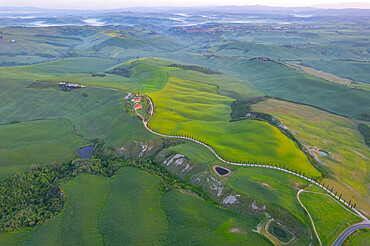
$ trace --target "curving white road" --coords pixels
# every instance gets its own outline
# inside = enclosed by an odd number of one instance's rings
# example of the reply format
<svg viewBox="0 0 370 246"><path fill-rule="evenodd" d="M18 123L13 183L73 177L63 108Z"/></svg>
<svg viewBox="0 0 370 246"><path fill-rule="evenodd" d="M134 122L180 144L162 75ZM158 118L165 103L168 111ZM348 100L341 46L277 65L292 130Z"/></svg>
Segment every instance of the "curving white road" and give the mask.
<svg viewBox="0 0 370 246"><path fill-rule="evenodd" d="M286 172L302 178L319 187L325 191L335 199L335 200L356 213L359 217L363 219L364 221L353 225L344 230L336 240L333 245L340 246L349 235L355 231L359 229L366 228L370 228L370 223L369 219L356 209L351 206L346 202L339 197L328 189L316 181L302 175L286 169L278 167L267 165L253 164L249 164L235 163L227 161L223 159L208 145L204 143L194 139L188 137L167 135L156 132L149 128L148 125L149 122L152 118L154 111L154 105L150 97L144 95L149 101L151 106L150 115L149 119L146 122L144 117L136 111L137 115L142 118L143 124L146 129L150 132L156 135L163 137L182 139L188 140L199 144L205 147L211 152L222 162L232 165L241 166L256 167L260 167L274 169ZM300 190L297 194L297 198L302 207L305 209L309 216L315 233L319 241L320 245L322 245L311 216L308 211L299 200L299 194L304 190Z"/></svg>
<svg viewBox="0 0 370 246"><path fill-rule="evenodd" d="M259 167L274 169L286 172L294 175L304 179L317 186L321 188L325 191L330 195L336 199L336 201L344 205L348 208L356 213L360 217L365 221L369 221L367 217L365 216L355 208L351 206L346 202L321 184L310 178L306 177L302 175L286 169L274 166L257 164L249 164L235 163L227 161L223 159L208 145L204 143L194 139L188 137L168 135L159 133L154 131L148 127L148 123L152 118L154 111L154 105L150 97L143 95L145 97L149 100L151 106L150 115L149 119L146 122L144 117L136 111L137 115L142 118L143 124L146 129L150 132L156 135L163 137L182 139L188 140L199 144L205 147L211 152L222 162L232 165L238 166Z"/></svg>

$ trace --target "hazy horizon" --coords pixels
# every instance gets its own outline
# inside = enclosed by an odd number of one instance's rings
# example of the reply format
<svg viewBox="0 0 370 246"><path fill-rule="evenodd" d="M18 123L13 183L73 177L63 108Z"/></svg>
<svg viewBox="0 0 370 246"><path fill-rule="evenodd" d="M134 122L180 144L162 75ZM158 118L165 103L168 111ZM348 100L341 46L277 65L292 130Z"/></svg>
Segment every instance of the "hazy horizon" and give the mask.
<svg viewBox="0 0 370 246"><path fill-rule="evenodd" d="M28 0L4 0L0 2L0 7L30 7L54 9L109 9L122 8L145 7L190 7L223 6L243 6L254 5L276 7L305 7L328 8L357 8L370 9L370 0L363 1L359 2L358 0L351 1L323 0L313 0L308 3L305 1L294 2L294 4L289 0L283 0L276 4L276 1L270 0L232 0L228 1L222 0L189 0L191 1L183 0L179 0L174 3L173 1L163 0L138 0L134 2L123 2L119 0L79 0L76 4L76 0L65 0L61 2L57 0L51 0L47 1L43 0L33 0L31 4Z"/></svg>

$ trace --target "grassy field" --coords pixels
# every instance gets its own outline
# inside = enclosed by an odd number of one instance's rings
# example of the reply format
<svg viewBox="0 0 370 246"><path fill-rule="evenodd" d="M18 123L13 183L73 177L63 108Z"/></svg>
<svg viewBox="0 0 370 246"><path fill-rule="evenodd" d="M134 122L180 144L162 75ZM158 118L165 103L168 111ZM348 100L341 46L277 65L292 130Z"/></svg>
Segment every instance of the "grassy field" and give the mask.
<svg viewBox="0 0 370 246"><path fill-rule="evenodd" d="M205 148L200 147L200 145L196 143L192 142L186 142L186 143L178 145L172 147L170 148L180 154L182 154L189 158L189 159L195 163L202 164L207 164L216 161L216 157L208 150Z"/></svg>
<svg viewBox="0 0 370 246"><path fill-rule="evenodd" d="M344 78L347 78L356 81L360 81L370 83L369 77L370 75L370 63L368 62L345 61L322 61L316 60L318 61L304 61L304 63L314 68L328 72Z"/></svg>
<svg viewBox="0 0 370 246"><path fill-rule="evenodd" d="M336 83L357 88L366 90L370 90L370 85L366 83L360 82L354 82L353 80L336 76L336 75L329 73L316 69L310 67L297 64L285 64L297 70L298 71L313 75L313 76L327 80Z"/></svg>
<svg viewBox="0 0 370 246"><path fill-rule="evenodd" d="M78 83L82 85L106 87L107 88L113 88L126 91L142 90L143 88L136 80L113 74L105 74L105 77L93 76L92 73L102 73L112 67L122 62L121 61L109 59L87 58L65 58L67 59L58 60L50 62L33 65L8 67L0 67L0 78L23 80L44 81L51 81L57 83L61 81L67 81L73 83Z"/></svg>
<svg viewBox="0 0 370 246"><path fill-rule="evenodd" d="M299 189L308 185L308 182L293 175L271 169L259 168L239 168L237 173L229 179L228 184L231 188L238 192L251 196L267 204L273 204L273 206L280 206L286 209L302 221L306 221L307 219L296 198L296 195Z"/></svg>
<svg viewBox="0 0 370 246"><path fill-rule="evenodd" d="M193 196L182 194L179 190L174 190L164 195L162 199L162 206L168 217L169 224L168 239L167 243L170 245L175 245L179 244L184 245L244 245L247 243L255 245L268 245L268 241L258 234L251 230L256 229L258 224L262 220L247 215L237 214L207 203L203 200Z"/></svg>
<svg viewBox="0 0 370 246"><path fill-rule="evenodd" d="M330 245L335 240L337 235L347 227L351 224L356 222L360 222L360 218L347 210L343 207L336 201L330 197L326 194L322 193L302 192L300 195L300 199L302 203L307 209L310 213L315 225L317 231L323 245Z"/></svg>
<svg viewBox="0 0 370 246"><path fill-rule="evenodd" d="M259 60L251 60L238 64L233 70L238 71L254 85L268 95L319 107L334 113L356 118L361 113L370 111L370 98L367 92L349 88L302 73L297 72L295 70L274 62L266 62Z"/></svg>
<svg viewBox="0 0 370 246"><path fill-rule="evenodd" d="M52 162L65 162L74 158L77 154L77 149L85 145L89 144L89 142L78 136L74 131L70 120L43 120L6 125L0 125L0 139L3 139L0 143L0 178L14 174L23 171L33 164L42 165L50 164Z"/></svg>
<svg viewBox="0 0 370 246"><path fill-rule="evenodd" d="M307 186L308 182L293 175L275 170L263 168L245 168L239 167L237 173L230 177L227 182L227 185L236 192L242 194L249 196L253 199L256 206L260 207L261 202L266 205L267 209L266 212L271 215L276 220L280 222L290 232L295 234L294 245L307 245L313 242L309 239L310 231L311 231L309 219L296 199L296 195L299 189Z"/></svg>
<svg viewBox="0 0 370 246"><path fill-rule="evenodd" d="M326 170L329 177L323 181L344 195L342 196L347 200L351 199L357 202L357 207L364 210L368 213L370 212L369 193L367 186L369 178L368 174L369 156L369 147L365 144L364 139L357 129L357 123L350 119L335 115L310 107L277 100L272 100L268 100L254 105L253 110L268 113L280 119L287 127L293 131L296 137L311 148L313 152L322 162L321 167ZM331 154L327 156L321 156L318 150L324 150Z"/></svg>
<svg viewBox="0 0 370 246"><path fill-rule="evenodd" d="M98 226L101 212L107 199L109 192L109 178L102 177L88 174L81 174L61 187L67 193L67 201L62 213L33 230L25 245L103 245L103 236Z"/></svg>
<svg viewBox="0 0 370 246"><path fill-rule="evenodd" d="M130 79L137 82L142 88L141 92L151 92L158 91L164 88L168 80L168 72L178 68L167 67L163 66L164 65L172 64L168 60L164 59L156 59L147 58L143 59L136 60L122 64L115 67L117 68L130 69L131 72ZM157 66L161 64L162 66Z"/></svg>
<svg viewBox="0 0 370 246"><path fill-rule="evenodd" d="M370 231L368 228L366 231L362 232L357 232L357 233L348 243L347 245L345 241L344 245L349 246L364 246L368 245L368 243L370 239Z"/></svg>
<svg viewBox="0 0 370 246"><path fill-rule="evenodd" d="M205 84L213 85L217 86L217 90L218 94L229 97L235 99L243 100L265 95L261 91L255 88L249 81L238 79L237 77L233 77L221 74L222 75L210 75L194 71L178 69L176 70L170 71L170 76L176 78L184 80L189 80L199 82Z"/></svg>
<svg viewBox="0 0 370 246"><path fill-rule="evenodd" d="M62 213L39 225L30 231L11 233L0 233L0 245L101 245L105 244L114 245L120 245L124 244L135 245L244 245L246 241L257 245L269 245L269 241L253 231L262 220L264 216L256 217L235 213L206 202L201 198L183 193L178 190L173 190L164 194L159 191L157 179L148 173L132 167L128 167L120 170L118 174L111 178L107 178L89 174L81 174L62 186L67 196L67 201Z"/></svg>
<svg viewBox="0 0 370 246"><path fill-rule="evenodd" d="M26 81L4 80L0 80L0 96L2 100L0 103L0 123L4 124L9 123L14 120L23 121L43 118L48 119L66 118L71 120L80 134L89 139L96 138L104 138L109 145L116 146L120 146L133 140L146 140L155 137L142 127L140 120L132 117L128 114L124 112L123 107L120 103L126 95L125 93L113 90L97 88L86 88L78 89L67 92L53 88L51 89L41 89L27 88L30 82Z"/></svg>
<svg viewBox="0 0 370 246"><path fill-rule="evenodd" d="M343 46L338 48L331 44L327 45L310 45L284 46L276 45L275 41L271 45L252 43L254 42L226 42L224 43L215 45L208 50L214 54L228 56L241 56L250 58L257 57L268 57L272 59L287 60L304 60L335 59L341 58L344 59L351 59L355 60L364 58L359 54L365 49L362 47L347 47ZM323 39L318 39L322 42L323 42ZM309 37L305 38L309 40Z"/></svg>
<svg viewBox="0 0 370 246"><path fill-rule="evenodd" d="M158 182L155 177L143 171L133 168L123 168L110 182L110 193L106 204L102 212L100 225L101 231L104 235L104 242L109 245L157 245L165 242L168 223L165 213L161 208L161 195L158 189Z"/></svg>
<svg viewBox="0 0 370 246"><path fill-rule="evenodd" d="M30 235L30 231L28 230L24 231L10 232L0 232L0 241L3 246L9 246L22 245L22 242Z"/></svg>
<svg viewBox="0 0 370 246"><path fill-rule="evenodd" d="M162 91L147 93L153 100L155 108L155 112L153 117L149 124L152 129L162 133L173 135L188 134L207 143L213 147L223 158L235 161L265 162L285 164L287 167L299 169L305 172L309 175L318 176L319 174L310 164L303 153L300 151L295 143L284 135L277 129L264 122L248 120L233 122L229 122L231 110L230 106L232 99L225 96L218 95L216 86L209 84L176 78L171 76L166 86Z"/></svg>

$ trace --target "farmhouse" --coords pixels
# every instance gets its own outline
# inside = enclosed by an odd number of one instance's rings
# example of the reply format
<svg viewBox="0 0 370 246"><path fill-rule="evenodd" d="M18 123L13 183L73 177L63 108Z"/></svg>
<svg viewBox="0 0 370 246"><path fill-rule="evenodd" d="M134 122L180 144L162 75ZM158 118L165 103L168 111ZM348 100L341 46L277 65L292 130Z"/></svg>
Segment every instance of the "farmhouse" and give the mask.
<svg viewBox="0 0 370 246"><path fill-rule="evenodd" d="M76 88L81 88L82 86L78 84L74 84L63 82L61 82L57 85L60 87Z"/></svg>
<svg viewBox="0 0 370 246"><path fill-rule="evenodd" d="M141 102L141 98L137 96L134 100L134 103L140 103Z"/></svg>
<svg viewBox="0 0 370 246"><path fill-rule="evenodd" d="M138 104L135 104L134 107L135 110L142 109L143 108L142 105Z"/></svg>
<svg viewBox="0 0 370 246"><path fill-rule="evenodd" d="M77 84L73 84L67 83L66 86L70 88L81 88L81 85Z"/></svg>

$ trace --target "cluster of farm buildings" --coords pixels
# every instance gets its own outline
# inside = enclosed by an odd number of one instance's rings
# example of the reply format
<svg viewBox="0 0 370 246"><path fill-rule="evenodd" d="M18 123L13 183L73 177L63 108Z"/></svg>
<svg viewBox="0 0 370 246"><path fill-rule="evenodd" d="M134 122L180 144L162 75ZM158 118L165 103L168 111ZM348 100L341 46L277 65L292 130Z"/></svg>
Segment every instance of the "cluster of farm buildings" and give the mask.
<svg viewBox="0 0 370 246"><path fill-rule="evenodd" d="M86 87L79 84L76 84L65 82L61 82L57 85L60 87L73 88L79 88Z"/></svg>
<svg viewBox="0 0 370 246"><path fill-rule="evenodd" d="M139 94L137 93L133 99L131 101L135 102L134 103L134 109L136 110L141 109L144 107L140 104L141 102L141 98Z"/></svg>

